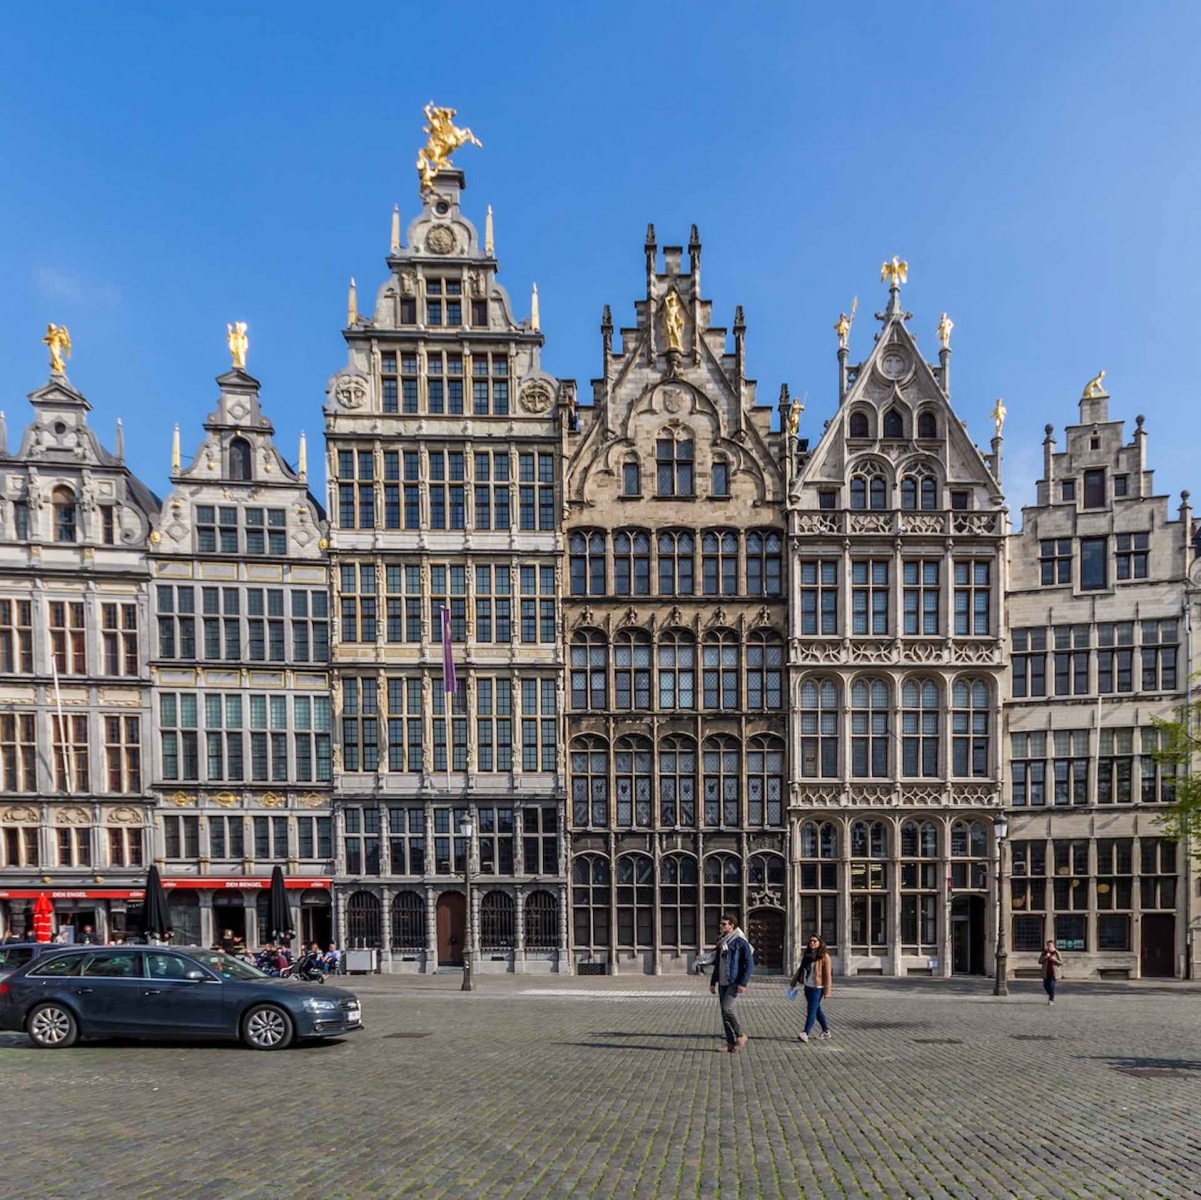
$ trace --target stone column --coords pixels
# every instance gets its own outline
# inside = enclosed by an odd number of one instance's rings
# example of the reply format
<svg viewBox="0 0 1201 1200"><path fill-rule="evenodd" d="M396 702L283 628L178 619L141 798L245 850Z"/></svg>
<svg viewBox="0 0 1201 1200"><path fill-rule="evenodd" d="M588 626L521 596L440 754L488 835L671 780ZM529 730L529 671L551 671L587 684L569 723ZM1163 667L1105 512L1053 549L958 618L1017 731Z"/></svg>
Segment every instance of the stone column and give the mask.
<svg viewBox="0 0 1201 1200"><path fill-rule="evenodd" d="M391 964L392 932L392 889L386 885L381 885L380 889L381 909L381 940L380 955L381 973L385 963Z"/></svg>
<svg viewBox="0 0 1201 1200"><path fill-rule="evenodd" d="M890 881L890 929L891 951L890 974L895 977L902 976L901 962L902 954L900 868L900 822L895 817L886 821L889 830L892 852L889 859Z"/></svg>
<svg viewBox="0 0 1201 1200"><path fill-rule="evenodd" d="M524 919L525 889L520 885L516 888L515 911L515 945L512 969L514 973L525 973L525 936Z"/></svg>
<svg viewBox="0 0 1201 1200"><path fill-rule="evenodd" d="M217 931L215 926L213 904L213 891L204 888L198 892L200 924L200 937L202 946L207 947L213 945L217 938Z"/></svg>
<svg viewBox="0 0 1201 1200"><path fill-rule="evenodd" d="M574 974L574 969L569 947L569 918L570 888L568 884L562 884L560 888L559 921L559 944L557 968L557 973Z"/></svg>
<svg viewBox="0 0 1201 1200"><path fill-rule="evenodd" d="M851 941L850 856L850 820L845 818L841 820L838 839L839 849L839 879L840 883L839 902L839 941L841 950L840 959L841 975L853 975L851 967L852 954Z"/></svg>
<svg viewBox="0 0 1201 1200"><path fill-rule="evenodd" d="M661 947L662 943L661 920L661 864L662 858L659 834L651 833L654 880L654 905L652 921L653 948L652 953L652 974L662 975Z"/></svg>
<svg viewBox="0 0 1201 1200"><path fill-rule="evenodd" d="M427 941L425 968L425 973L430 974L437 973L438 963L437 940L437 898L433 885L427 885L425 889L426 907ZM426 826L432 830L432 819ZM429 848L432 853L432 841Z"/></svg>
<svg viewBox="0 0 1201 1200"><path fill-rule="evenodd" d="M258 948L257 893L242 891L241 894L243 902L246 933L245 943L248 948Z"/></svg>

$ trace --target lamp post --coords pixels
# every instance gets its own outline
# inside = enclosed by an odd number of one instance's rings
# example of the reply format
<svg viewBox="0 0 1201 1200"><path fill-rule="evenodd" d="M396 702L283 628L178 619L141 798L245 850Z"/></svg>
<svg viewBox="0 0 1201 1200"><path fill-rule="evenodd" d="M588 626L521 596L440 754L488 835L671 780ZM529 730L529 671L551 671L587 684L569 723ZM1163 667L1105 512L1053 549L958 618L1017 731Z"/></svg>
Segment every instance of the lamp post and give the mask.
<svg viewBox="0 0 1201 1200"><path fill-rule="evenodd" d="M1008 996L1007 971L1007 956L1005 933L1003 898L1004 880L1004 843L1008 833L1008 821L1005 813L999 812L993 817L995 843L997 848L997 868L995 873L997 892L997 930L995 960L994 996Z"/></svg>
<svg viewBox="0 0 1201 1200"><path fill-rule="evenodd" d="M474 948L473 929L472 878L473 839L474 827L471 817L465 817L460 821L459 833L466 841L465 864L465 876L466 908L463 975L461 991L474 991L472 968L472 960Z"/></svg>

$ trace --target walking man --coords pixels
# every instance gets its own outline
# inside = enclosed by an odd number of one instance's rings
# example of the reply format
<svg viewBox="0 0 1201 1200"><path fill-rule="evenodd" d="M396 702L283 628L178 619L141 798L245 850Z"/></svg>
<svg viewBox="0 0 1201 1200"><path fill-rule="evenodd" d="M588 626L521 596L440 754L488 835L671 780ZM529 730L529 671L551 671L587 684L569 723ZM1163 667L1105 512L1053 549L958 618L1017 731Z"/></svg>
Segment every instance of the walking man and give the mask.
<svg viewBox="0 0 1201 1200"><path fill-rule="evenodd" d="M738 997L745 992L753 971L753 953L749 942L740 928L734 915L727 913L720 916L719 935L710 987L711 994L718 995L724 1031L727 1044L721 1049L722 1053L736 1053L744 1047L748 1041L734 1008Z"/></svg>
<svg viewBox="0 0 1201 1200"><path fill-rule="evenodd" d="M1053 940L1049 940L1039 958L1039 962L1043 973L1043 986L1048 998L1049 1004L1054 1005L1057 985L1062 973L1062 966L1061 957Z"/></svg>

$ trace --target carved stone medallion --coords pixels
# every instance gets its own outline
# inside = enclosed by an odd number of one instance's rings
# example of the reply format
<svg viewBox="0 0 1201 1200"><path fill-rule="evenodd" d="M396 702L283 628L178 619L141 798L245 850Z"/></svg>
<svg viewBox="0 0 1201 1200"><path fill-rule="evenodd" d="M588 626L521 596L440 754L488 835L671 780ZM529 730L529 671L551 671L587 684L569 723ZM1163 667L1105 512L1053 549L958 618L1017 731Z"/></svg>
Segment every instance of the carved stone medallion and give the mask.
<svg viewBox="0 0 1201 1200"><path fill-rule="evenodd" d="M340 377L336 385L335 392L338 402L343 408L352 409L358 409L366 403L368 392L366 379L362 376L346 374Z"/></svg>
<svg viewBox="0 0 1201 1200"><path fill-rule="evenodd" d="M553 403L553 395L549 387L541 381L532 381L523 387L520 394L521 403L524 410L531 413L540 414L548 411Z"/></svg>
<svg viewBox="0 0 1201 1200"><path fill-rule="evenodd" d="M435 254L445 255L451 253L456 249L457 241L454 232L448 225L434 225L426 236L426 246L429 251Z"/></svg>

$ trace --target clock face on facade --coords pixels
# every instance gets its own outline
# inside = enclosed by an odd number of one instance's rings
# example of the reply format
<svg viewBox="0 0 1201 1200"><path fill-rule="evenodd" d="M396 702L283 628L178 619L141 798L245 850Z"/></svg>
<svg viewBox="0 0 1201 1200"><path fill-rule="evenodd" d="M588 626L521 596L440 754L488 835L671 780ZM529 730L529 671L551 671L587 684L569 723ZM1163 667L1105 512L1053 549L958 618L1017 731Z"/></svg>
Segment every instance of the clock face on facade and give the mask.
<svg viewBox="0 0 1201 1200"><path fill-rule="evenodd" d="M899 379L906 373L907 363L904 355L896 351L889 351L881 358L881 371L888 379Z"/></svg>

